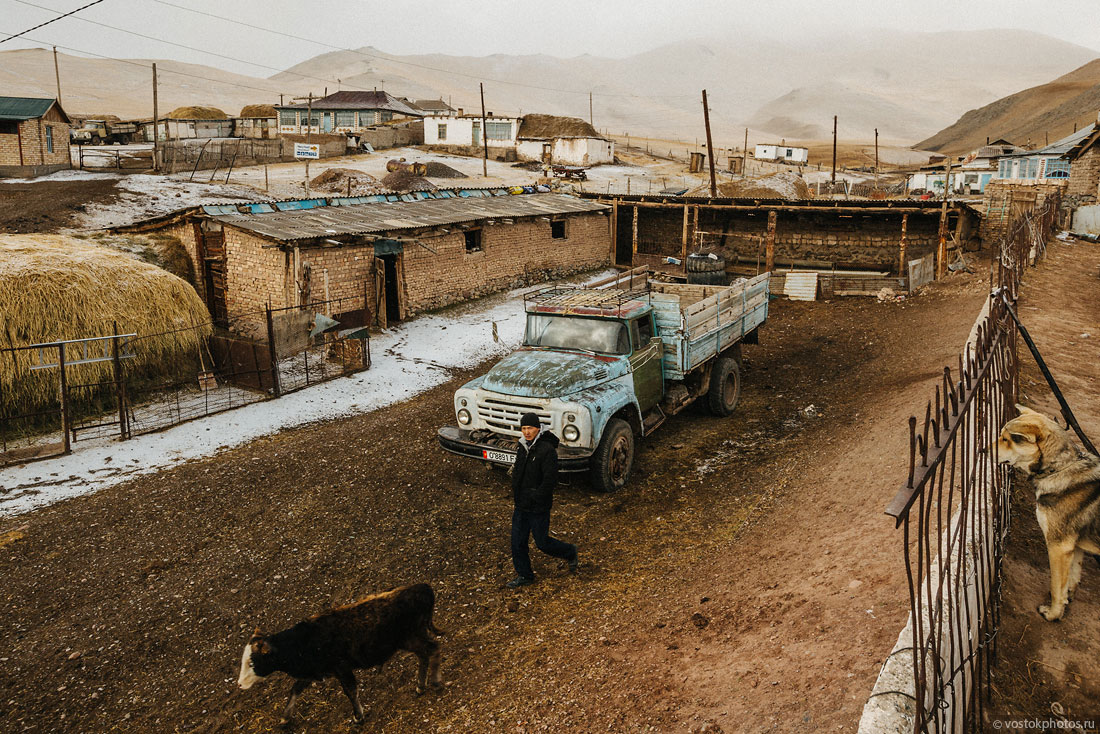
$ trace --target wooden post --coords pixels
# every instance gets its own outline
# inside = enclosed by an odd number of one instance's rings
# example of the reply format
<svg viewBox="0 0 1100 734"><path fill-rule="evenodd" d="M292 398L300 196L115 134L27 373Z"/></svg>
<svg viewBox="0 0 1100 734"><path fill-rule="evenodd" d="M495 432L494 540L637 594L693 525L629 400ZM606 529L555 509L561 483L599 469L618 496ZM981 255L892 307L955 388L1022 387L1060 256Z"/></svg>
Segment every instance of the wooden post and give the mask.
<svg viewBox="0 0 1100 734"><path fill-rule="evenodd" d="M682 257L685 261L688 253L688 233L689 215L688 204L683 204L683 218L682 241L682 247L681 249Z"/></svg>
<svg viewBox="0 0 1100 734"><path fill-rule="evenodd" d="M717 196L715 166L710 123L709 118L709 110L706 89L702 90L702 100L704 111L704 117L708 154L710 177L710 191L712 199Z"/></svg>
<svg viewBox="0 0 1100 734"><path fill-rule="evenodd" d="M483 176L487 178L488 143L487 130L487 118L484 99L484 92L483 83L479 83L482 112L482 123L481 128L482 144L484 153L483 158Z"/></svg>
<svg viewBox="0 0 1100 734"><path fill-rule="evenodd" d="M744 142L743 155L742 176L747 176L747 154L748 132L747 126L745 129Z"/></svg>
<svg viewBox="0 0 1100 734"><path fill-rule="evenodd" d="M154 171L159 171L160 167L158 157L158 153L160 149L159 142L159 128L158 85L157 70L156 63L152 63L152 68L153 84L152 88L153 94L153 134L154 140L153 163Z"/></svg>
<svg viewBox="0 0 1100 734"><path fill-rule="evenodd" d="M948 199L949 197L952 156L948 155L945 170L944 195L941 210L938 234L938 245L936 259L936 279L942 279L946 273L946 268L947 246L946 248Z"/></svg>
<svg viewBox="0 0 1100 734"><path fill-rule="evenodd" d="M65 344L62 343L58 345L59 354L60 386L60 396L63 438L64 454L71 454L71 447L70 434L71 422L66 367Z"/></svg>
<svg viewBox="0 0 1100 734"><path fill-rule="evenodd" d="M774 269L774 255L777 213L775 209L769 210L768 217L766 240L766 253L765 270L771 273Z"/></svg>
<svg viewBox="0 0 1100 734"><path fill-rule="evenodd" d="M835 184L836 178L837 152L837 116L834 115L833 137L832 160L832 164L831 183Z"/></svg>
<svg viewBox="0 0 1100 734"><path fill-rule="evenodd" d="M61 90L59 74L59 70L57 52L57 47L53 45L53 55L55 70L55 74L57 93L57 101L60 106L61 103Z"/></svg>
<svg viewBox="0 0 1100 734"><path fill-rule="evenodd" d="M591 90L589 94L590 110L590 125L594 126L593 119L593 96Z"/></svg>
<svg viewBox="0 0 1100 734"><path fill-rule="evenodd" d="M307 109L307 121L306 144L310 144L312 127L312 92L308 94ZM310 183L309 170L310 159L306 157L305 164L305 190L308 198L310 193L309 184Z"/></svg>
<svg viewBox="0 0 1100 734"><path fill-rule="evenodd" d="M638 229L639 207L635 205L633 211L632 242L632 257L631 266L634 265L638 250Z"/></svg>
<svg viewBox="0 0 1100 734"><path fill-rule="evenodd" d="M612 200L612 207L610 227L611 233L611 244L610 263L618 265L617 258L617 233L619 200L617 198Z"/></svg>
<svg viewBox="0 0 1100 734"><path fill-rule="evenodd" d="M266 316L268 336L268 348L273 386L273 393L276 398L281 397L281 388L279 374L277 353L273 323L273 317L269 302L266 307ZM257 380L260 380L259 375L257 375Z"/></svg>
<svg viewBox="0 0 1100 734"><path fill-rule="evenodd" d="M902 217L900 245L899 248L899 276L905 278L907 274L907 263L906 258L908 213L904 213Z"/></svg>
<svg viewBox="0 0 1100 734"><path fill-rule="evenodd" d="M879 157L878 132L877 127L874 131L875 133L875 185L876 191L878 188Z"/></svg>
<svg viewBox="0 0 1100 734"><path fill-rule="evenodd" d="M269 191L268 167L267 163L264 164L265 186L265 192Z"/></svg>

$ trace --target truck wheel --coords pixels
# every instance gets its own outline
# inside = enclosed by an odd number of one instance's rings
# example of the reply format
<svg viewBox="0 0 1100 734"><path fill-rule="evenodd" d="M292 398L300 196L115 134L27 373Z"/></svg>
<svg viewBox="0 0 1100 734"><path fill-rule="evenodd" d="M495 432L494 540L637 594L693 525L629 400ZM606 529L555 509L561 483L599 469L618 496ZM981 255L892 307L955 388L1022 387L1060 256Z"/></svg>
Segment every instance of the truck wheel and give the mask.
<svg viewBox="0 0 1100 734"><path fill-rule="evenodd" d="M712 371L707 398L707 404L711 413L717 416L724 417L730 415L734 410L739 400L740 388L740 374L737 359L730 357L720 357L716 362Z"/></svg>
<svg viewBox="0 0 1100 734"><path fill-rule="evenodd" d="M591 480L594 487L601 492L611 492L623 486L629 478L634 458L634 437L630 426L623 420L613 417L608 423L596 452L591 459Z"/></svg>

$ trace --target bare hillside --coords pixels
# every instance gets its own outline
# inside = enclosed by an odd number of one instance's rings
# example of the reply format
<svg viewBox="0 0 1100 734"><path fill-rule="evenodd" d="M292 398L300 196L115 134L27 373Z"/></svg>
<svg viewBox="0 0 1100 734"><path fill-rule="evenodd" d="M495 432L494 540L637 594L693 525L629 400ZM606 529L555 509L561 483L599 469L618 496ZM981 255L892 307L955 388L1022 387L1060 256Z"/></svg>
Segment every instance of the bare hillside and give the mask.
<svg viewBox="0 0 1100 734"><path fill-rule="evenodd" d="M974 149L985 142L986 136L1006 139L1021 145L1029 143L1039 145L1059 139L1073 132L1075 125L1079 128L1095 121L1097 112L1100 108L1100 59L1096 59L1055 80L1002 98L982 107L968 111L952 125L916 145L927 150L961 153Z"/></svg>

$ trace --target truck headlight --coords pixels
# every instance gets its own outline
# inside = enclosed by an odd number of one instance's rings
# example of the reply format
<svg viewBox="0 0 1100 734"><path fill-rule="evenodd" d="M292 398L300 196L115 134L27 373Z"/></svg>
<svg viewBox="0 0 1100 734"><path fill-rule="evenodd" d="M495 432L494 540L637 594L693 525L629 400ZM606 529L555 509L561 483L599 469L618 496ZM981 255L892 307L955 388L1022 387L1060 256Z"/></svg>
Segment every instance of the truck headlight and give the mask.
<svg viewBox="0 0 1100 734"><path fill-rule="evenodd" d="M465 425L469 425L472 419L470 413L467 409L463 408L457 411L457 419L460 424Z"/></svg>
<svg viewBox="0 0 1100 734"><path fill-rule="evenodd" d="M574 424L568 424L563 429L563 436L566 441L576 441L580 435L579 429Z"/></svg>

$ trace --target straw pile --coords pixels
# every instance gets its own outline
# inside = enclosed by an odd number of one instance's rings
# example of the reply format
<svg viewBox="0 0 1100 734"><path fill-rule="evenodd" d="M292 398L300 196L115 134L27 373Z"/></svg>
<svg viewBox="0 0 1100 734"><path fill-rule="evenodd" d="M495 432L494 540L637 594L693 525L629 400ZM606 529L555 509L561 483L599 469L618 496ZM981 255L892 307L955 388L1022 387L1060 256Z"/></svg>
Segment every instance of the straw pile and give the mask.
<svg viewBox="0 0 1100 734"><path fill-rule="evenodd" d="M275 118L277 114L274 106L269 104L254 104L244 106L241 110L239 118Z"/></svg>
<svg viewBox="0 0 1100 734"><path fill-rule="evenodd" d="M338 194L354 196L362 196L388 192L373 176L358 170L338 167L329 169L310 181L311 189Z"/></svg>
<svg viewBox="0 0 1100 734"><path fill-rule="evenodd" d="M523 118L516 137L522 139L590 138L604 139L602 135L588 122L580 118L539 114L527 114Z"/></svg>
<svg viewBox="0 0 1100 734"><path fill-rule="evenodd" d="M195 290L178 277L133 257L65 235L0 235L0 346L6 347L110 335L117 320L119 332L146 336L135 349L139 357L127 361L127 369L171 372L182 354L195 355L202 338L210 334L209 314ZM17 413L55 402L57 390L57 369L29 371L29 366L37 356L37 350L27 350L0 354L0 391L6 404ZM71 367L70 382L89 383L111 379L112 363L102 362Z"/></svg>
<svg viewBox="0 0 1100 734"><path fill-rule="evenodd" d="M228 119L228 115L220 109L214 107L200 106L183 106L173 110L167 115L167 119L190 120L213 119Z"/></svg>

